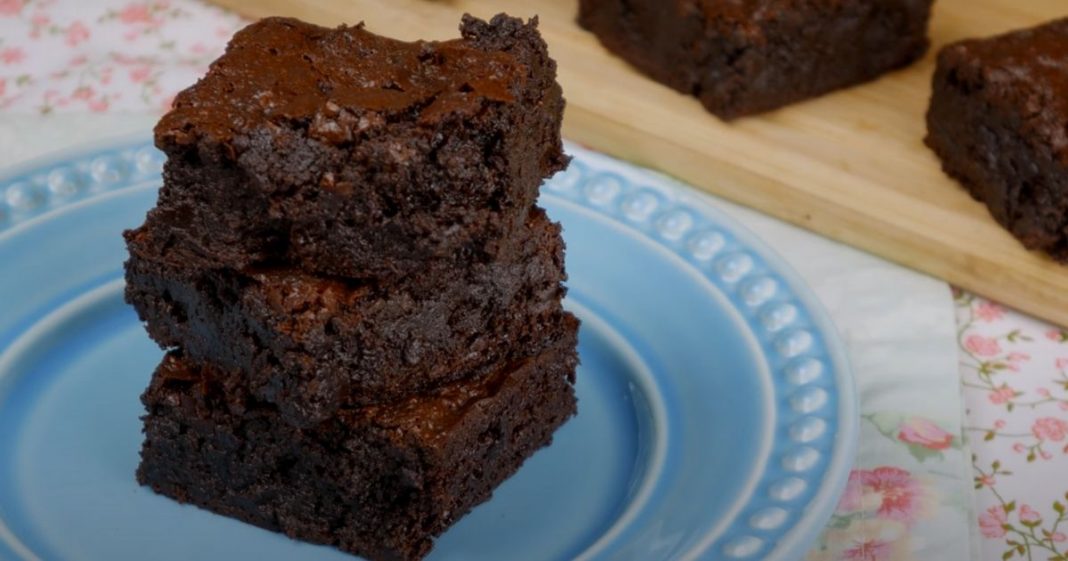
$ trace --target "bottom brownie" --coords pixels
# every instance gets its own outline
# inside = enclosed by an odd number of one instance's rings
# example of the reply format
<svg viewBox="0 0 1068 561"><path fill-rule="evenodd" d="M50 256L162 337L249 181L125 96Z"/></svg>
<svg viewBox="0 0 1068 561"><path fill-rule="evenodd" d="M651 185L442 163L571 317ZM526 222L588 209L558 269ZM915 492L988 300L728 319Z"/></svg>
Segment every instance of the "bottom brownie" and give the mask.
<svg viewBox="0 0 1068 561"><path fill-rule="evenodd" d="M306 541L330 545L375 561L420 559L431 549L432 539L476 505L488 499L496 486L513 474L530 455L551 442L553 432L575 412L574 381L577 321L572 318L559 341L536 357L508 365L487 378L450 384L432 394L410 398L397 404L349 409L311 429L299 429L279 420L276 408L241 395L226 383L227 373L192 363L177 352L167 354L142 398L148 411L138 480L164 495Z"/></svg>

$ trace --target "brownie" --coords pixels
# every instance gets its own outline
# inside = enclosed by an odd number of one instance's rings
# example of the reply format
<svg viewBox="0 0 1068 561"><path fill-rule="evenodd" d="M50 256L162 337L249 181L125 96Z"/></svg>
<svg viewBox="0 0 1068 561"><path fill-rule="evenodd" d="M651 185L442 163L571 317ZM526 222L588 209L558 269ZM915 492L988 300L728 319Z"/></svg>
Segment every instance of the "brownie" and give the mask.
<svg viewBox="0 0 1068 561"><path fill-rule="evenodd" d="M324 420L339 407L389 402L462 377L482 374L498 362L537 354L560 328L564 248L559 228L538 208L520 234L519 250L507 260L456 269L431 267L409 279L384 285L311 275L295 269L256 268L239 271L217 267L193 254L160 245L147 226L128 234L127 299L136 308L150 335L165 348L181 347L191 359L246 371L248 388L255 397L277 404L287 421L303 426Z"/></svg>
<svg viewBox="0 0 1068 561"><path fill-rule="evenodd" d="M148 410L138 480L163 495L309 542L327 544L374 561L421 559L430 549L434 538L478 504L490 498L494 488L513 474L530 455L551 442L553 432L574 413L575 323L573 319L558 342L535 357L507 365L486 379L453 383L432 394L411 397L397 404L349 409L315 427L301 430L278 420L278 411L272 405L227 393L225 378L231 374L195 363L175 352L167 355L142 398Z"/></svg>
<svg viewBox="0 0 1068 561"><path fill-rule="evenodd" d="M155 127L155 143L167 156L158 206L146 218L153 228L206 257L233 268L280 262L308 271L349 278L392 280L422 269L427 260L488 261L497 258L500 242L522 227L543 179L566 166L559 133L564 104L554 66L534 20L527 23L501 14L487 22L469 16L462 19L460 40L404 42L375 35L360 26L328 29L292 19L266 18L239 31L203 79L177 96L172 110Z"/></svg>
<svg viewBox="0 0 1068 561"><path fill-rule="evenodd" d="M725 120L755 114L866 81L919 59L929 45L926 33L932 0L580 0L579 23L597 36L605 47L649 76L681 92L696 96L709 111Z"/></svg>
<svg viewBox="0 0 1068 561"><path fill-rule="evenodd" d="M1068 263L1068 19L1061 19L1033 28L985 39L964 40L947 46L939 52L927 122L926 144L940 157L944 171L961 182L973 197L986 204L994 218L1030 249L1045 251L1056 260Z"/></svg>

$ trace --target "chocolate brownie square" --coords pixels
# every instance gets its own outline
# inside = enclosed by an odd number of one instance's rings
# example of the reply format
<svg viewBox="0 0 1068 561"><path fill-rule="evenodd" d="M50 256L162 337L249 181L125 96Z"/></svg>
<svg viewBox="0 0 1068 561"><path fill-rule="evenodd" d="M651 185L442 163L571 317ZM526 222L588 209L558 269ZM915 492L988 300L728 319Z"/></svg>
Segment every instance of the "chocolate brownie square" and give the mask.
<svg viewBox="0 0 1068 561"><path fill-rule="evenodd" d="M926 143L941 159L944 171L961 182L973 197L986 204L994 218L1028 248L1044 251L1060 262L1068 262L1068 19L1060 19L1037 27L990 38L965 40L946 46L939 53L927 121Z"/></svg>
<svg viewBox="0 0 1068 561"><path fill-rule="evenodd" d="M605 47L654 79L684 93L696 96L709 111L726 120L762 112L872 79L917 60L928 48L927 27L932 0L580 0L579 23L597 36Z"/></svg>
<svg viewBox="0 0 1068 561"><path fill-rule="evenodd" d="M142 398L148 410L138 481L166 496L309 542L331 545L374 561L421 559L431 548L432 539L484 500L534 452L550 443L554 431L575 412L574 380L576 323L571 321L563 338L537 356L507 365L485 379L456 382L430 394L410 397L398 404L348 409L316 427L301 430L279 420L275 407L231 392L226 379L230 374L171 353L163 361Z"/></svg>
<svg viewBox="0 0 1068 561"><path fill-rule="evenodd" d="M462 268L433 266L410 278L385 285L318 276L287 268L255 268L238 271L222 268L191 253L161 244L149 226L128 233L127 298L147 324L148 333L164 348L180 348L192 359L246 372L249 391L258 398L278 405L284 419L302 427L325 420L340 407L395 401L465 376L481 375L498 362L535 355L557 335L561 325L564 270L563 247L559 226L549 221L541 209L536 209L524 229L517 233L516 251L504 260Z"/></svg>
<svg viewBox="0 0 1068 561"><path fill-rule="evenodd" d="M156 144L167 156L158 204L146 219L153 229L169 232L175 242L231 268L281 262L301 269L340 277L379 280L399 278L419 270L430 260L495 260L503 240L522 227L543 179L566 166L559 133L564 101L555 78L556 69L536 24L500 15L487 22L465 16L459 40L405 42L371 34L361 25L329 29L286 18L266 18L237 33L224 53L197 84L180 93L155 130Z"/></svg>

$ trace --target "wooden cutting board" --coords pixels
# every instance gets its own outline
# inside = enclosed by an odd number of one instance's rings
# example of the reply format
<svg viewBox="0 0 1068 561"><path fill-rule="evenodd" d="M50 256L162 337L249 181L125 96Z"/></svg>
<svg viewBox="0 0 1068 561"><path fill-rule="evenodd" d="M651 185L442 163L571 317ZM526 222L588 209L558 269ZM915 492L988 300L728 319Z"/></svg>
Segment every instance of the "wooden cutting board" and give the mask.
<svg viewBox="0 0 1068 561"><path fill-rule="evenodd" d="M705 112L696 101L644 78L604 50L593 37L574 24L577 0L216 0L247 16L288 15L330 26L365 21L370 31L405 39L442 39L456 37L459 18L465 11L486 18L502 10L516 16L539 15L542 32L559 64L560 79L568 102L564 136L610 154L669 173L707 191L940 278L1061 325L1068 325L1068 266L1060 266L1041 255L1027 252L989 217L987 211L940 171L939 163L922 143L935 49L953 40L1002 32L1068 14L1064 0L937 0L931 27L934 48L922 62L873 82L762 116L725 124Z"/></svg>

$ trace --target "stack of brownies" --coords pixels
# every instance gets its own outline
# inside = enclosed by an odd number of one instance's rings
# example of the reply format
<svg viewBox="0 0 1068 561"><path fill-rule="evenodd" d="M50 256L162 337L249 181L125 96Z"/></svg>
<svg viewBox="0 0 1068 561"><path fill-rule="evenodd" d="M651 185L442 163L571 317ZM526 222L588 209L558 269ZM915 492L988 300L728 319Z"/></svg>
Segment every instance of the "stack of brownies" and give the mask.
<svg viewBox="0 0 1068 561"><path fill-rule="evenodd" d="M567 165L559 137L563 97L537 26L501 15L488 22L465 17L460 40L407 43L373 35L360 26L326 29L290 19L266 19L240 31L203 79L181 94L156 129L156 144L168 157L158 203L140 228L128 232L127 295L156 341L168 351L142 399L148 410L138 479L159 493L307 541L328 544L373 559L419 559L429 551L433 538L493 492L575 412L576 319L562 309L563 245L559 229L534 202L542 180Z"/></svg>

